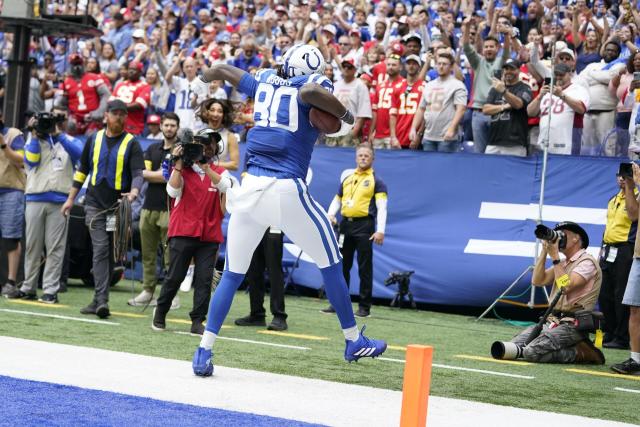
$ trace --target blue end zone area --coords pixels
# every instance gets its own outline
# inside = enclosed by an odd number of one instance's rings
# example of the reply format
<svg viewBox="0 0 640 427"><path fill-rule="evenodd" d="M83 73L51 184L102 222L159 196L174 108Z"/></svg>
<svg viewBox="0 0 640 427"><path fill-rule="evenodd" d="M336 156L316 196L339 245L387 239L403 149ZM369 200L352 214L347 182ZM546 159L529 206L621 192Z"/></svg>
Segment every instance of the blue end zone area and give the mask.
<svg viewBox="0 0 640 427"><path fill-rule="evenodd" d="M318 425L284 419L210 408L206 408L122 394L43 382L24 380L0 375L0 395L7 397L2 409L2 420L0 425L49 426L83 425L100 426L127 425L148 426L189 426L200 427L213 425L236 426L309 426ZM247 407L251 408L251 401L247 398Z"/></svg>

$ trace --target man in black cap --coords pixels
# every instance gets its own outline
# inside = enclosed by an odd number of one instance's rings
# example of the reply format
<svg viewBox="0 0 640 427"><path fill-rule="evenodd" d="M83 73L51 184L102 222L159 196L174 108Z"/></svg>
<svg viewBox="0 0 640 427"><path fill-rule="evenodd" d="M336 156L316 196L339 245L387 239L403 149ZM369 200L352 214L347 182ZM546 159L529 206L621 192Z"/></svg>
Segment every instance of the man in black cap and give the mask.
<svg viewBox="0 0 640 427"><path fill-rule="evenodd" d="M582 310L592 311L599 295L602 275L597 260L586 251L589 244L589 238L585 230L580 225L568 221L557 224L553 230L562 232L563 236L552 241L542 240L542 249L533 271L532 282L533 286L545 286L553 284L551 299L559 292L563 293L539 335L528 344L526 342L535 326L530 326L512 339L510 345L514 348L507 348L509 343L505 343L505 347L513 358L521 357L530 362L551 363L570 363L603 364L605 360L600 350L596 348L590 340L587 333L577 330L575 322L575 313ZM547 255L551 258L552 266L545 270ZM564 255L564 259L560 259L560 253Z"/></svg>
<svg viewBox="0 0 640 427"><path fill-rule="evenodd" d="M554 66L555 80L552 95L550 91L550 85L546 84L542 86L538 96L527 107L528 117L540 116L540 127L538 145L542 147L548 142L548 153L571 155L572 151L573 132L576 115L582 116L588 110L590 98L587 89L580 84L575 84L571 82L572 72L571 67L563 62ZM549 120L549 113L553 117Z"/></svg>
<svg viewBox="0 0 640 427"><path fill-rule="evenodd" d="M527 143L528 125L527 106L532 99L532 92L528 85L520 81L520 65L518 61L513 59L509 59L502 65L502 73L494 76L492 80L492 88L489 93L486 103L482 108L483 113L491 116L489 142L485 150L486 154L514 155L524 157L527 153L526 147Z"/></svg>
<svg viewBox="0 0 640 427"><path fill-rule="evenodd" d="M109 232L115 220L115 215L120 199L125 197L131 202L137 197L143 182L144 159L142 149L134 136L123 129L127 115L127 105L118 98L107 103L106 128L90 136L86 141L67 201L63 204L61 211L65 216L69 213L74 203L75 198L88 176L91 176L85 199L85 221L91 237L93 253L93 273L95 285L95 293L93 301L86 307L81 310L81 314L94 314L103 319L110 315L108 303L112 259L109 248Z"/></svg>

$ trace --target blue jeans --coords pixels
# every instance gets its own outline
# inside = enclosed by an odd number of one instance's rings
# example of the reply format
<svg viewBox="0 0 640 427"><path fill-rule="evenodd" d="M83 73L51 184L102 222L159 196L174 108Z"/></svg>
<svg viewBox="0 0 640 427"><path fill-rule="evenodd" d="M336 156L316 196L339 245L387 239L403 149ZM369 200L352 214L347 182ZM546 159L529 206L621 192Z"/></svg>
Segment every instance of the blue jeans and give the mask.
<svg viewBox="0 0 640 427"><path fill-rule="evenodd" d="M445 152L449 153L456 152L460 151L460 142L456 141L431 141L426 139L422 141L422 146L424 151L430 151Z"/></svg>
<svg viewBox="0 0 640 427"><path fill-rule="evenodd" d="M475 150L476 153L484 153L489 141L490 123L491 117L482 113L482 112L478 110L474 110L472 114L472 122L473 138Z"/></svg>

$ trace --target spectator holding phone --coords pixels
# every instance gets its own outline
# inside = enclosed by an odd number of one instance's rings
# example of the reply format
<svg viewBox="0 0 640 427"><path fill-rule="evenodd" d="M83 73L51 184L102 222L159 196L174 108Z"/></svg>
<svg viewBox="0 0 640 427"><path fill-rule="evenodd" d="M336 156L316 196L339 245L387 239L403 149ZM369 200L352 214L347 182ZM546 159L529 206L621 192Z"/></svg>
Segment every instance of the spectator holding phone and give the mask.
<svg viewBox="0 0 640 427"><path fill-rule="evenodd" d="M491 116L489 144L486 148L485 153L521 156L527 156L527 141L528 125L527 106L532 99L531 87L519 80L520 66L518 60L508 59L504 64L500 73L496 72L486 103L482 110L484 114Z"/></svg>
<svg viewBox="0 0 640 427"><path fill-rule="evenodd" d="M549 153L570 155L572 148L572 137L574 129L574 120L576 116L584 114L589 106L589 94L583 86L571 82L571 68L566 64L562 63L554 66L555 83L551 94L550 82L546 80L537 97L527 106L527 113L531 117L540 115L540 130L538 145L542 146L546 141ZM554 116L549 120L549 113Z"/></svg>

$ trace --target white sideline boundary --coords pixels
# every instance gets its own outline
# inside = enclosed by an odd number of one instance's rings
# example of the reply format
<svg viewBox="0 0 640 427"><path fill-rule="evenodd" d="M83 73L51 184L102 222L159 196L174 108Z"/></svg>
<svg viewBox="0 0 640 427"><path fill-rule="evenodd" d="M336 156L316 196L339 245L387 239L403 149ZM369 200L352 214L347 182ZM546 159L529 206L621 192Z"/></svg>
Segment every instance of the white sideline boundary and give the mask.
<svg viewBox="0 0 640 427"><path fill-rule="evenodd" d="M192 374L190 362L104 350L0 336L0 375L121 393L186 404L258 414L336 426L397 426L399 421L401 393L396 391L217 366L213 378L198 378ZM431 396L429 402L428 427L493 427L499 426L538 427L545 424L554 425L559 423L584 427L626 427L630 424L453 399ZM378 363L374 359L365 363ZM89 363L92 359L100 363Z"/></svg>
<svg viewBox="0 0 640 427"><path fill-rule="evenodd" d="M432 363L432 366L438 368L456 370L478 373L490 375L510 377L512 378L525 379L530 380L535 378L534 376L530 376L500 372L496 371L484 370L462 367L448 365L442 364ZM388 361L398 363L405 363L405 360L382 357L379 357L379 360Z"/></svg>
<svg viewBox="0 0 640 427"><path fill-rule="evenodd" d="M619 391L631 393L639 393L640 395L640 390L634 389L630 389L618 387L615 387L614 390Z"/></svg>
<svg viewBox="0 0 640 427"><path fill-rule="evenodd" d="M104 325L119 326L120 324L116 322L100 320L90 319L75 317L45 313L29 311L8 309L0 309L0 312L3 312L15 314L29 315L39 317L44 317L57 319L74 321L88 323L99 324Z"/></svg>

